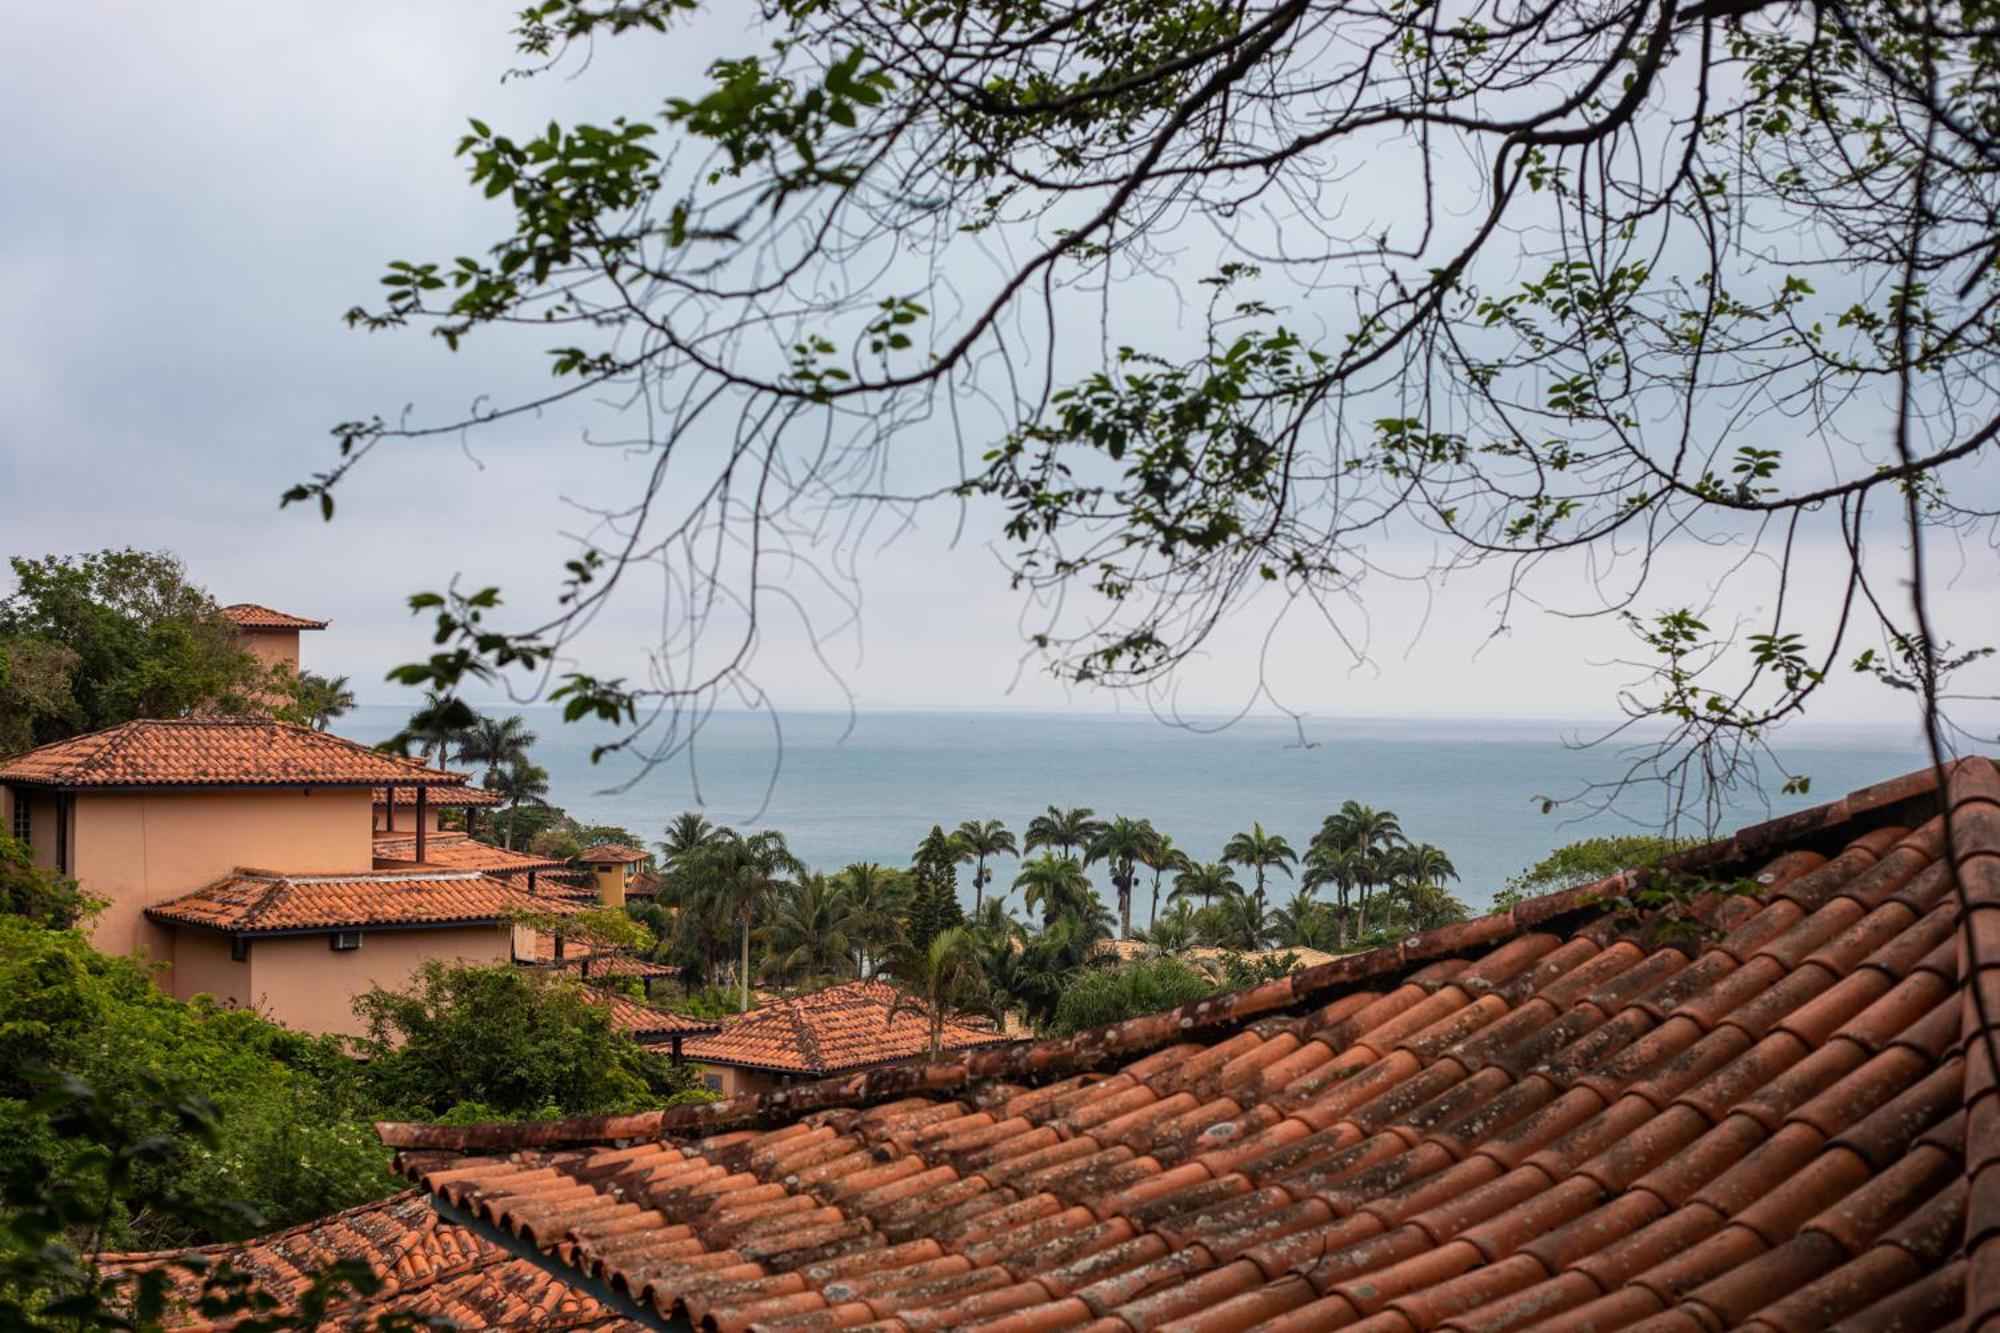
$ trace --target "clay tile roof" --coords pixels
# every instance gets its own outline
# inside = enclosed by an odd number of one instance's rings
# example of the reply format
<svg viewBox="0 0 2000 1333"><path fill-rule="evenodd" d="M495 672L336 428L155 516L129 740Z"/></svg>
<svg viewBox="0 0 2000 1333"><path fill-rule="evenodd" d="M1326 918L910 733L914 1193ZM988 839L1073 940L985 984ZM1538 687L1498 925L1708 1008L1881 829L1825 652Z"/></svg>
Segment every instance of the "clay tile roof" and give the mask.
<svg viewBox="0 0 2000 1333"><path fill-rule="evenodd" d="M433 807L496 807L503 804L503 797L483 787L464 785L440 788L434 787L428 789L426 803ZM374 805L383 806L389 804L386 798L389 790L393 790L396 809L414 808L417 802L417 788L408 786L399 786L392 789L377 789L374 795Z"/></svg>
<svg viewBox="0 0 2000 1333"><path fill-rule="evenodd" d="M1750 891L1694 893L1668 913L1633 920L1602 905L1655 875L1625 874L1174 1010L1072 1036L899 1064L710 1104L593 1121L477 1126L382 1126L402 1172L442 1201L540 1247L585 1290L627 1290L659 1312L710 1327L1037 1330L1457 1330L1973 1329L2000 1321L2000 1085L1990 1024L2000 1004L2000 770L1981 758L1957 764L1945 792L1925 770L1676 856L1670 870ZM658 1224L634 1224L631 1209L657 1209Z"/></svg>
<svg viewBox="0 0 2000 1333"><path fill-rule="evenodd" d="M612 991L589 987L593 1001L609 1006L614 1027L631 1035L640 1043L656 1043L675 1036L716 1033L722 1026L721 1020L698 1019L639 1002Z"/></svg>
<svg viewBox="0 0 2000 1333"><path fill-rule="evenodd" d="M416 835L376 835L373 845L377 869L408 869L420 865L452 870L478 871L491 875L512 877L535 871L557 870L567 866L567 862L494 846L474 839L463 833L431 832L426 834L424 860L416 862Z"/></svg>
<svg viewBox="0 0 2000 1333"><path fill-rule="evenodd" d="M564 958L558 962L553 956L553 940L543 942L538 936L537 965L547 969L565 971L592 981L603 979L627 979L650 980L678 977L679 969L673 965L620 953L593 953L575 941L567 941Z"/></svg>
<svg viewBox="0 0 2000 1333"><path fill-rule="evenodd" d="M173 786L375 786L388 782L449 786L463 783L466 775L428 768L419 761L389 754L342 738L286 722L254 717L206 717L135 721L39 747L0 766L0 782L92 789Z"/></svg>
<svg viewBox="0 0 2000 1333"><path fill-rule="evenodd" d="M179 1250L97 1256L99 1265L108 1275L165 1269L172 1301L165 1325L170 1328L213 1328L193 1307L201 1294L200 1280L182 1262L197 1257L249 1277L287 1309L308 1289L311 1272L339 1259L362 1262L384 1284L374 1295L336 1303L325 1326L347 1328L393 1312L421 1319L444 1320L461 1329L580 1330L589 1333L638 1333L644 1326L623 1317L587 1293L568 1288L530 1260L513 1256L469 1229L444 1221L421 1193L409 1191L313 1222L241 1243Z"/></svg>
<svg viewBox="0 0 2000 1333"><path fill-rule="evenodd" d="M1171 957L1204 970L1221 974L1232 960L1256 965L1273 960L1285 960L1292 971L1332 961L1337 956L1308 946L1248 951L1233 950L1207 946L1194 946L1170 952ZM1092 962L1123 964L1161 953L1154 946L1144 941L1128 939L1098 941L1091 951Z"/></svg>
<svg viewBox="0 0 2000 1333"><path fill-rule="evenodd" d="M822 1075L900 1060L928 1053L929 1024L921 1009L907 1008L889 1018L900 994L894 987L879 981L856 981L769 1003L730 1020L718 1035L683 1044L685 1057L698 1062L796 1074ZM943 1048L957 1049L995 1043L996 1034L948 1021L943 1031Z"/></svg>
<svg viewBox="0 0 2000 1333"><path fill-rule="evenodd" d="M241 869L203 889L146 909L147 916L163 923L194 926L240 934L500 922L518 910L568 915L578 910L574 905L526 893L490 876L474 872L431 870L312 875Z"/></svg>
<svg viewBox="0 0 2000 1333"><path fill-rule="evenodd" d="M649 859L650 854L642 850L615 843L598 843L576 854L575 861L589 863L638 863Z"/></svg>
<svg viewBox="0 0 2000 1333"><path fill-rule="evenodd" d="M239 628L246 631L296 631L325 629L329 622L302 618L254 603L239 603L220 608L220 614Z"/></svg>

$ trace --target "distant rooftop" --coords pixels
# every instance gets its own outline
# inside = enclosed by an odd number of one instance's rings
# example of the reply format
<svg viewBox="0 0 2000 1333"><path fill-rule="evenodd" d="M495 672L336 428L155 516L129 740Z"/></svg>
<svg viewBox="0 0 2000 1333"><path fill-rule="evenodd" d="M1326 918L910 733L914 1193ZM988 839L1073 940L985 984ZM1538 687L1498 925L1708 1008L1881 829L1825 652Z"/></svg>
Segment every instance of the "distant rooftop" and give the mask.
<svg viewBox="0 0 2000 1333"><path fill-rule="evenodd" d="M244 934L380 927L499 922L518 909L568 915L578 910L570 904L530 895L488 875L467 871L380 871L333 875L292 874L244 868L198 891L147 909L147 915L158 921Z"/></svg>
<svg viewBox="0 0 2000 1333"><path fill-rule="evenodd" d="M580 862L601 863L638 863L649 859L650 854L642 850L621 844L607 842L593 845L578 853L575 859Z"/></svg>
<svg viewBox="0 0 2000 1333"><path fill-rule="evenodd" d="M491 808L503 804L503 798L489 789L467 785L442 789L433 788L428 793L426 804L433 807L474 807ZM373 800L377 806L387 806L389 793L393 790L395 807L399 809L412 808L417 804L417 790L410 785L376 790Z"/></svg>
<svg viewBox="0 0 2000 1333"><path fill-rule="evenodd" d="M329 621L304 618L253 603L238 603L220 608L221 615L242 630L252 632L276 632L326 629Z"/></svg>
<svg viewBox="0 0 2000 1333"><path fill-rule="evenodd" d="M567 867L568 862L503 848L475 840L463 833L434 832L426 834L423 862L416 862L416 834L376 835L373 846L378 869L406 869L419 864L435 868L474 871L496 875L515 875L532 871L555 870ZM382 862L402 862L403 866L383 865Z"/></svg>
<svg viewBox="0 0 2000 1333"><path fill-rule="evenodd" d="M874 980L851 982L763 1005L730 1021L718 1035L683 1043L683 1055L690 1060L785 1073L828 1074L926 1055L929 1049L928 1017L920 1007L911 1005L889 1018L900 994L892 985ZM944 1025L942 1048L952 1050L989 1045L1008 1039L949 1020Z"/></svg>
<svg viewBox="0 0 2000 1333"><path fill-rule="evenodd" d="M295 724L257 717L203 717L135 721L36 748L0 767L0 782L75 788L295 786L377 787L387 784L463 785L467 775L428 768L424 764Z"/></svg>
<svg viewBox="0 0 2000 1333"><path fill-rule="evenodd" d="M713 1034L724 1025L721 1020L694 1018L633 1000L610 990L587 987L591 1000L609 1008L614 1026L643 1044L669 1041L673 1038L694 1034Z"/></svg>

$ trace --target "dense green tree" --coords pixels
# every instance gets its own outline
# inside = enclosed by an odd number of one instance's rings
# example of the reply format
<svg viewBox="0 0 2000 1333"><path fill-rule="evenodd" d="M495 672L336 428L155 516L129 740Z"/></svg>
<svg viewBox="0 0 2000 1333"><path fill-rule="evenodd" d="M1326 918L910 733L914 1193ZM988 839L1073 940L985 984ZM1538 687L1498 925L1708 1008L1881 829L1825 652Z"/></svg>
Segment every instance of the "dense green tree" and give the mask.
<svg viewBox="0 0 2000 1333"><path fill-rule="evenodd" d="M356 1010L366 1023L367 1076L379 1100L413 1118L504 1118L602 1114L646 1109L688 1087L688 1076L663 1057L646 1051L613 1026L609 1011L577 981L561 974L510 967L475 967L430 960L403 990L377 987L356 1000Z"/></svg>
<svg viewBox="0 0 2000 1333"><path fill-rule="evenodd" d="M935 825L917 850L910 875L904 929L909 944L918 950L926 949L939 934L963 924L964 916L957 895L955 869L961 848L956 839Z"/></svg>
<svg viewBox="0 0 2000 1333"><path fill-rule="evenodd" d="M1116 968L1087 969L1077 974L1064 990L1049 1029L1054 1034L1067 1034L1189 1004L1215 994L1219 987L1202 973L1169 956L1142 959Z"/></svg>
<svg viewBox="0 0 2000 1333"><path fill-rule="evenodd" d="M1206 943L1216 947L1244 951L1261 950L1273 941L1276 925L1272 914L1266 910L1265 899L1254 891L1227 895L1201 913L1201 930Z"/></svg>
<svg viewBox="0 0 2000 1333"><path fill-rule="evenodd" d="M910 885L908 876L900 871L869 862L850 863L838 873L837 878L855 919L857 952L856 967L858 975L868 975L875 965L886 959L901 934L903 921L909 910Z"/></svg>
<svg viewBox="0 0 2000 1333"><path fill-rule="evenodd" d="M682 858L709 847L731 835L731 831L713 824L704 816L695 811L684 811L667 825L661 851L669 867Z"/></svg>
<svg viewBox="0 0 2000 1333"><path fill-rule="evenodd" d="M173 556L126 548L71 557L11 558L15 590L0 601L0 654L7 661L0 686L0 736L13 745L43 743L137 718L181 717L201 710L229 712L266 711L267 700L284 685L243 647L239 633Z"/></svg>
<svg viewBox="0 0 2000 1333"><path fill-rule="evenodd" d="M782 834L774 830L763 830L748 835L734 834L675 862L687 871L694 894L693 910L733 922L738 938L737 978L742 1011L752 1008L751 939L756 926L778 899L807 868L790 850Z"/></svg>
<svg viewBox="0 0 2000 1333"><path fill-rule="evenodd" d="M1159 915L1142 935L1145 942L1165 953L1178 953L1200 943L1198 912L1186 897L1178 897L1172 901L1166 913Z"/></svg>
<svg viewBox="0 0 2000 1333"><path fill-rule="evenodd" d="M990 857L1017 854L1018 848L1015 836L1000 820L964 820L955 833L963 855L974 862L975 914L984 900L984 888L992 881L993 872L987 863Z"/></svg>
<svg viewBox="0 0 2000 1333"><path fill-rule="evenodd" d="M70 877L35 865L31 848L6 834L0 832L0 914L26 918L47 926L63 928L75 925L94 906Z"/></svg>

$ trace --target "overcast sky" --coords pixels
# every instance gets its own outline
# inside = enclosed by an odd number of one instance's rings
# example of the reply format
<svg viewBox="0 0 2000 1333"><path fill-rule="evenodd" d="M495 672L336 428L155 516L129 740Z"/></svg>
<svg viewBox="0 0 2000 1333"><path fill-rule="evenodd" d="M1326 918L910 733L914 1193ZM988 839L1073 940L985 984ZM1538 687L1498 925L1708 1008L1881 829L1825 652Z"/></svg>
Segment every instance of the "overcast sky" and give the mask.
<svg viewBox="0 0 2000 1333"><path fill-rule="evenodd" d="M255 600L335 622L308 646L309 666L351 676L365 701L394 701L382 671L424 650L402 598L460 574L546 594L573 514L564 497L604 500L625 484L616 453L579 446L574 423L532 423L502 436L401 448L358 475L334 524L276 506L280 490L330 459L327 428L339 419L404 408L433 419L545 375L538 359L452 358L431 338L348 331L340 313L373 297L384 260L472 251L500 226L500 213L469 191L450 149L472 114L504 127L652 105L707 61L699 36L616 44L580 79L508 82L510 5L423 3L119 5L67 2L16 7L0 57L0 116L10 128L0 174L0 554L66 552L124 544L175 550L220 600ZM1468 579L1437 594L1382 585L1348 623L1367 632L1373 662L1357 668L1325 630L1301 623L1272 642L1266 661L1279 699L1314 715L1584 715L1610 712L1628 642L1614 624L1528 620L1512 637L1491 642L1493 580ZM869 560L863 631L831 646L840 677L863 707L1119 707L1113 697L1071 694L1020 662L1019 614L998 561L975 530L952 548L947 514ZM1180 684L1188 710L1231 710L1249 693L1258 631L1243 624ZM758 676L781 706L837 705L842 691L785 630L774 630ZM589 650L619 669L655 639L657 609L635 603L595 626ZM1842 683L1820 714L1843 722L1902 718L1906 698ZM1953 618L1991 628L2000 596L1987 571L1974 570L1949 593ZM1694 595L1723 564L1689 559L1680 576Z"/></svg>

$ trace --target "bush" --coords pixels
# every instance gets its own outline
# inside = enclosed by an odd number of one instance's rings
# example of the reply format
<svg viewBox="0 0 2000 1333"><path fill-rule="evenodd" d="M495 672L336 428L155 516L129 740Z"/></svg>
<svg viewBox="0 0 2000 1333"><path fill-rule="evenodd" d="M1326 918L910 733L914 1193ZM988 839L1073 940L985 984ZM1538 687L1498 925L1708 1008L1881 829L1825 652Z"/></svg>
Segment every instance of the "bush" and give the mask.
<svg viewBox="0 0 2000 1333"><path fill-rule="evenodd" d="M331 1040L301 1036L250 1013L176 1001L159 990L140 963L98 954L75 932L51 929L17 916L0 916L0 1121L15 1129L0 1146L0 1169L63 1173L72 1169L94 1146L53 1131L26 1110L36 1091L28 1072L38 1064L63 1070L97 1089L124 1090L161 1080L185 1086L211 1101L230 1127L226 1137L139 1166L141 1192L181 1197L186 1217L212 1215L225 1201L247 1204L275 1226L290 1225L381 1196L395 1189L356 1067ZM157 1209L114 1217L108 1230L113 1245L154 1247L212 1240ZM117 1114L123 1132L135 1141L168 1129L157 1107L141 1098Z"/></svg>
<svg viewBox="0 0 2000 1333"><path fill-rule="evenodd" d="M94 902L83 894L74 879L35 866L29 846L10 836L0 833L0 913L27 918L58 928L72 926L94 909Z"/></svg>
<svg viewBox="0 0 2000 1333"><path fill-rule="evenodd" d="M356 1001L356 1011L369 1024L367 1077L379 1102L404 1118L500 1119L619 1113L649 1108L689 1085L692 1073L650 1052L613 1027L607 1007L592 1001L582 984L563 975L519 969L451 965L434 960L425 964L405 991L376 988Z"/></svg>
<svg viewBox="0 0 2000 1333"><path fill-rule="evenodd" d="M1174 958L1161 956L1106 971L1085 970L1064 988L1049 1032L1056 1036L1182 1006L1218 993L1220 987L1197 971Z"/></svg>
<svg viewBox="0 0 2000 1333"><path fill-rule="evenodd" d="M1495 910L1505 910L1526 898L1592 883L1628 869L1652 868L1668 855L1693 845L1694 840L1656 835L1623 835L1585 839L1558 847L1535 865L1509 878L1494 900Z"/></svg>

